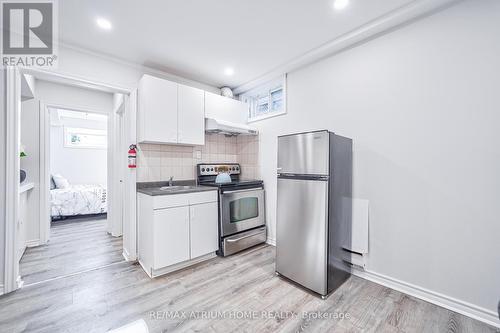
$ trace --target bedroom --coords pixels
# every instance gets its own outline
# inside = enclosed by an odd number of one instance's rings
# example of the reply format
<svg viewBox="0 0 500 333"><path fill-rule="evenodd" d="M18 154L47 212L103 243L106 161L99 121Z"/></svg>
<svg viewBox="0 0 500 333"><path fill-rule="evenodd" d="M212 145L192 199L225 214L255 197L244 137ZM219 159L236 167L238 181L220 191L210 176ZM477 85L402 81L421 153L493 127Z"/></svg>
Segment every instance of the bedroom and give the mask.
<svg viewBox="0 0 500 333"><path fill-rule="evenodd" d="M50 162L51 184L51 218L53 227L61 223L84 220L95 220L106 224L107 203L106 199L107 169L107 115L87 112L50 108Z"/></svg>
<svg viewBox="0 0 500 333"><path fill-rule="evenodd" d="M36 79L32 83L33 98L21 102L21 139L25 156L21 158L21 169L26 172L26 179L22 182L27 189L21 196L20 205L26 213L24 228L24 247L19 249L20 267L20 274L27 285L60 277L122 261L122 237L108 218L109 197L108 184L108 160L113 157L108 149L114 129L112 111L116 109L116 99L112 93Z"/></svg>

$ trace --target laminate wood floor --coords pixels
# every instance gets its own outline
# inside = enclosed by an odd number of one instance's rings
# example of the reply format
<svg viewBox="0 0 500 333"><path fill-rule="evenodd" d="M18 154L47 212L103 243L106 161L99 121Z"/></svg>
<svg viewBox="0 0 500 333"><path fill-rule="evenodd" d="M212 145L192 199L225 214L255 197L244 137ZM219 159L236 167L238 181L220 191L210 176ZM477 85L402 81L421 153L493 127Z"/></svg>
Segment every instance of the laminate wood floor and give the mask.
<svg viewBox="0 0 500 333"><path fill-rule="evenodd" d="M81 218L64 222L54 223L51 227L51 236L48 244L36 247L27 248L20 262L20 274L25 284L29 284L88 270L124 260L122 256L122 238L109 235L106 231L106 219L89 219Z"/></svg>
<svg viewBox="0 0 500 333"><path fill-rule="evenodd" d="M261 246L230 257L213 259L178 272L151 280L137 264L123 262L80 274L29 286L10 294L0 297L0 332L103 332L143 318L152 332L391 332L496 332L494 328L464 316L360 278L352 277L325 301L274 275L275 248L271 246ZM326 319L318 318L318 312L330 317ZM309 314L303 319L302 313Z"/></svg>

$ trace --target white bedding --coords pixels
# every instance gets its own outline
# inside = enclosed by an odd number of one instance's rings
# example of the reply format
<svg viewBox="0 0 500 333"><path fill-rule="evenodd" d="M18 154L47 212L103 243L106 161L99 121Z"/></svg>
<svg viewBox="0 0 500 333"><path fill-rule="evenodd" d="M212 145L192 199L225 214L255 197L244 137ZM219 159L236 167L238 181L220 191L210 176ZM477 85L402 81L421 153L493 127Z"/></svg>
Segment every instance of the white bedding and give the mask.
<svg viewBox="0 0 500 333"><path fill-rule="evenodd" d="M68 188L62 189L56 189L50 190L51 204L51 215L52 217L81 215L107 213L107 197L106 188L100 185L73 185Z"/></svg>

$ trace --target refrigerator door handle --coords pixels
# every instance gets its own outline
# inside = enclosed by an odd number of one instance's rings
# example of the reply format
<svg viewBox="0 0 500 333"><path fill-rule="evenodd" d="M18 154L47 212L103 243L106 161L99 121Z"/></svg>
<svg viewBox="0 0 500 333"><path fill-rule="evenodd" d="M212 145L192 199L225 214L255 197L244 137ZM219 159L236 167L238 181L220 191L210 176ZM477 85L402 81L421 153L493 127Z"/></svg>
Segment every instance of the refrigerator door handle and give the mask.
<svg viewBox="0 0 500 333"><path fill-rule="evenodd" d="M278 173L278 178L283 179L288 179L307 180L326 181L327 181L331 178L327 175L312 175L294 174L290 174Z"/></svg>

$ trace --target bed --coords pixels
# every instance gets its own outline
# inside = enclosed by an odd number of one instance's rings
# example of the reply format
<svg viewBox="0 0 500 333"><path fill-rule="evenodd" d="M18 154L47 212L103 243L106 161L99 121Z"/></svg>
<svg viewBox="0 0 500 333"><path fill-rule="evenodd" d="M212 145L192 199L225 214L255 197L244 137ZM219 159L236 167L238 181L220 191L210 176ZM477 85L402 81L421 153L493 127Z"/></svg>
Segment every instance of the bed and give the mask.
<svg viewBox="0 0 500 333"><path fill-rule="evenodd" d="M101 185L71 185L65 188L55 188L50 190L51 214L52 218L62 218L71 216L101 214L107 213L107 197L106 188Z"/></svg>

